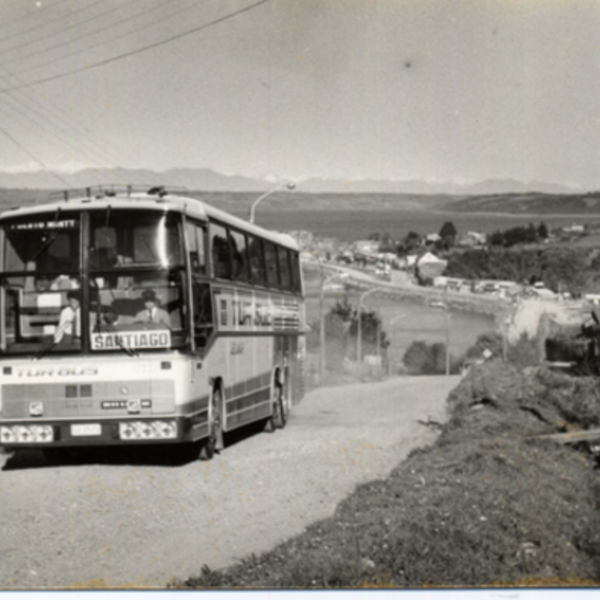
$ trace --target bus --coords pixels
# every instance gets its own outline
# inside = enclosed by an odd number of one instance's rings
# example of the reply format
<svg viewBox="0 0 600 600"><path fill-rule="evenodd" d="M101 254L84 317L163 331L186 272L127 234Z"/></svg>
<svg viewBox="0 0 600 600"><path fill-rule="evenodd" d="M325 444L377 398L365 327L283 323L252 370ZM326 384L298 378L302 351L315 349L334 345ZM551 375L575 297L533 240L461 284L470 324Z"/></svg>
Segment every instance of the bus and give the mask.
<svg viewBox="0 0 600 600"><path fill-rule="evenodd" d="M183 192L171 193L160 187L141 190L132 186L101 186L51 195L47 203L9 210L0 214L0 446L9 452L27 448L40 449L53 460L76 448L179 443L208 460L224 446L223 434L261 420L268 431L285 427L290 409L303 395L305 308L298 246L291 236L266 230L200 201Z"/></svg>

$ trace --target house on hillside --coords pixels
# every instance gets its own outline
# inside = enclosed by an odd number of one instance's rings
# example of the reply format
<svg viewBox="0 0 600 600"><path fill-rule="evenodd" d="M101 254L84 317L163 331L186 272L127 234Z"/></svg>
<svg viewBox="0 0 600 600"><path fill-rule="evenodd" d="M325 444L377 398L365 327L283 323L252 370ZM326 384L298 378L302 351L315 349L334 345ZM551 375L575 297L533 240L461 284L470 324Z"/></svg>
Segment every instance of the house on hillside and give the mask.
<svg viewBox="0 0 600 600"><path fill-rule="evenodd" d="M303 230L293 231L288 232L297 242L301 251L310 249L313 243L314 237L312 232Z"/></svg>
<svg viewBox="0 0 600 600"><path fill-rule="evenodd" d="M409 270L415 267L418 256L416 255L407 255L405 256L397 257L396 262L398 269Z"/></svg>
<svg viewBox="0 0 600 600"><path fill-rule="evenodd" d="M376 240L359 240L354 242L353 246L353 250L355 253L367 256L368 255L372 255L378 253L380 241Z"/></svg>
<svg viewBox="0 0 600 600"><path fill-rule="evenodd" d="M442 240L441 236L437 233L430 233L425 236L425 244L436 244L442 241Z"/></svg>
<svg viewBox="0 0 600 600"><path fill-rule="evenodd" d="M562 231L566 233L584 233L585 229L584 225L582 224L571 224L573 225L562 227Z"/></svg>
<svg viewBox="0 0 600 600"><path fill-rule="evenodd" d="M485 246L487 243L487 238L486 234L472 231L469 231L459 240L458 245L460 246L473 248L478 247Z"/></svg>
<svg viewBox="0 0 600 600"><path fill-rule="evenodd" d="M418 259L416 263L416 268L419 279L424 280L431 281L436 277L442 275L447 265L447 261L439 258L430 252L427 252Z"/></svg>

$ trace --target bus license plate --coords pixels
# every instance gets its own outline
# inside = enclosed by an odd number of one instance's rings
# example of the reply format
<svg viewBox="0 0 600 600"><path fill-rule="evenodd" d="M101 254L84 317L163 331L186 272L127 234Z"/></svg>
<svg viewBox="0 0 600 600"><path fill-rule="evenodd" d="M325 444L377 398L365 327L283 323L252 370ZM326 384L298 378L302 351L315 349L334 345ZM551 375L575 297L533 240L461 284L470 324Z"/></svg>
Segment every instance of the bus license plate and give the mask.
<svg viewBox="0 0 600 600"><path fill-rule="evenodd" d="M98 423L92 423L90 424L75 424L71 425L71 436L97 436L101 435L101 425Z"/></svg>

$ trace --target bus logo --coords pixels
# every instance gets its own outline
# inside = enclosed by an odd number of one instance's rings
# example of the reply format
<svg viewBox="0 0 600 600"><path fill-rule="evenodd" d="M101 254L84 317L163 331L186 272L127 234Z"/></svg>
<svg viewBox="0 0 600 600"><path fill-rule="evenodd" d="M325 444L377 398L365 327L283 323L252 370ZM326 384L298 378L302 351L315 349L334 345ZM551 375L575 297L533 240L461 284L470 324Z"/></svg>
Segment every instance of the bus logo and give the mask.
<svg viewBox="0 0 600 600"><path fill-rule="evenodd" d="M34 417L38 417L43 415L44 408L43 407L43 403L41 402L31 402L29 405L29 410L30 416Z"/></svg>

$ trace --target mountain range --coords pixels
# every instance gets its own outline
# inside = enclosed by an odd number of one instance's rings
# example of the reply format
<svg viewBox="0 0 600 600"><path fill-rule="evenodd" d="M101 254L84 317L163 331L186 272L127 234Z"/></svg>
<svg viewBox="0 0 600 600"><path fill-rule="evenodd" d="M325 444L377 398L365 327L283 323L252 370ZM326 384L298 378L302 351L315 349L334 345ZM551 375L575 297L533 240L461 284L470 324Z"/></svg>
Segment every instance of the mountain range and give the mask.
<svg viewBox="0 0 600 600"><path fill-rule="evenodd" d="M261 192L286 183L285 180L276 182L236 175L227 175L208 169L179 168L161 172L139 169L108 169L96 168L70 173L55 174L45 170L13 173L0 171L0 188L37 190L79 188L103 184L138 184L180 186L196 191L235 192ZM581 193L582 189L577 189L560 184L534 181L526 183L510 179L490 179L476 183L462 184L451 182L440 182L434 183L417 180L377 180L373 179L351 180L314 178L295 182L299 191L311 193L355 193L359 194L372 193L411 194L483 195L536 192L548 194L564 194Z"/></svg>

